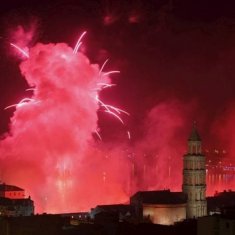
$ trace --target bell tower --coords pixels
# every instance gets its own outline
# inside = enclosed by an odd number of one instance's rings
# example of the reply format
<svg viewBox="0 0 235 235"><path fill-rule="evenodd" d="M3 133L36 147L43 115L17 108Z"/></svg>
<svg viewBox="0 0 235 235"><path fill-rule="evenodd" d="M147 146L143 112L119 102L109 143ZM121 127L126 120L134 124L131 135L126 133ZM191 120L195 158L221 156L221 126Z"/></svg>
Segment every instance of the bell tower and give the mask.
<svg viewBox="0 0 235 235"><path fill-rule="evenodd" d="M182 189L185 194L187 194L188 198L186 212L186 218L195 218L208 215L207 214L206 189L206 176L205 157L202 153L201 143L201 139L197 131L196 127L196 123L194 122L191 134L188 139L188 149L187 154L184 155L183 164L183 182Z"/></svg>

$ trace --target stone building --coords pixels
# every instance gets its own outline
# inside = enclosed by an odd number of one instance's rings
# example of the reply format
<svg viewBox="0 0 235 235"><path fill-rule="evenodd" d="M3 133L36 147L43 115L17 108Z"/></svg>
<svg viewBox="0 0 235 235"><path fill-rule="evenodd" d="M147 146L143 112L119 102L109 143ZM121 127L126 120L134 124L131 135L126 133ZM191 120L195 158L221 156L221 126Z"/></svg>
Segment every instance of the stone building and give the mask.
<svg viewBox="0 0 235 235"><path fill-rule="evenodd" d="M19 187L12 185L10 185L3 183L1 184L0 185L0 197L8 198L13 199L24 199L25 197L25 190Z"/></svg>
<svg viewBox="0 0 235 235"><path fill-rule="evenodd" d="M34 212L34 203L31 199L30 197L26 198L25 197L25 190L14 185L0 184L0 216L29 216L33 214Z"/></svg>
<svg viewBox="0 0 235 235"><path fill-rule="evenodd" d="M185 194L187 194L188 199L187 202L187 208L186 212L187 218L195 218L208 215L207 214L206 188L206 175L205 156L202 154L201 139L197 131L195 123L194 123L192 131L190 136L188 140L188 153L184 155L183 166L183 182L182 189Z"/></svg>
<svg viewBox="0 0 235 235"><path fill-rule="evenodd" d="M174 223L182 221L186 219L186 211L187 195L181 192L170 192L170 190L163 190L161 191L140 191L133 195L130 199L130 203L134 209L134 214L140 221L144 220L148 220L155 224L169 225L173 225Z"/></svg>

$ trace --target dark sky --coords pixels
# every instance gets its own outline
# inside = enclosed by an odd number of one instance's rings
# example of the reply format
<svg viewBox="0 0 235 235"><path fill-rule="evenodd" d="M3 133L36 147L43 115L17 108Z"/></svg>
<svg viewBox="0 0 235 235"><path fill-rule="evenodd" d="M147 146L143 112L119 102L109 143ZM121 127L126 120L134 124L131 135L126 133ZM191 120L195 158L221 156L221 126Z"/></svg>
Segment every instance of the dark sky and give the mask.
<svg viewBox="0 0 235 235"><path fill-rule="evenodd" d="M156 104L169 100L178 100L179 102L196 104L190 118L201 121L204 134L210 129L210 125L233 104L235 96L234 92L235 84L235 1L181 0L168 1L164 0L137 0L129 1L89 0L71 1L67 0L43 1L9 1L1 4L0 15L0 33L1 39L0 54L0 68L1 72L0 81L0 132L4 133L8 127L9 119L12 114L13 110L3 110L7 106L13 104L29 94L24 90L28 87L20 74L18 67L19 61L8 53L9 45L9 31L18 25L22 25L27 30L32 22L37 26L37 32L31 44L41 41L45 43L52 42L65 42L73 47L79 34L86 29L88 33L84 40L84 50L92 62L102 64L106 58L111 58L107 68L121 71L121 75L114 75L113 79L117 86L109 91L103 93L104 100L123 108L131 113L131 117L125 120L136 138L142 131L140 127L144 117ZM100 124L103 128L104 136L109 132L111 126L116 130L111 133L116 133L120 127L112 122L106 121L107 117L101 115Z"/></svg>

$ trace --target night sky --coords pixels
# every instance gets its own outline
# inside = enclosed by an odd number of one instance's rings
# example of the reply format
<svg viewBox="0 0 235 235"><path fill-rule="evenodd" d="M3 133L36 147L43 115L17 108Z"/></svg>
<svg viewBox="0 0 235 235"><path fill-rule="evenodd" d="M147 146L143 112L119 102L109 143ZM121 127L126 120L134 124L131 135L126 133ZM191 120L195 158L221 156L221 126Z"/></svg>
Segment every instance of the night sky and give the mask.
<svg viewBox="0 0 235 235"><path fill-rule="evenodd" d="M124 118L127 126L132 131L133 142L144 134L143 121L150 110L161 102L175 102L188 108L191 112L185 112L185 130L189 130L193 120L197 120L201 133L208 142L218 144L219 140L214 138L214 126L222 125L225 115L233 106L234 101L235 47L235 4L231 1L194 1L182 0L168 1L162 0L140 1L64 1L9 1L1 4L0 17L1 52L0 65L1 74L0 85L1 98L0 103L0 130L2 134L8 130L9 119L15 109L3 110L7 106L13 104L30 94L27 90L27 85L21 76L18 67L20 60L14 57L9 51L10 32L20 25L27 31L33 25L36 29L35 34L29 46L33 46L37 42L65 42L73 47L79 34L85 30L88 32L85 38L82 49L92 62L102 65L105 60L109 57L109 62L106 69L121 70L120 74L111 76L117 87L104 91L102 95L106 101L126 110L132 115L128 118ZM99 112L99 123L104 141L122 138L123 126Z"/></svg>

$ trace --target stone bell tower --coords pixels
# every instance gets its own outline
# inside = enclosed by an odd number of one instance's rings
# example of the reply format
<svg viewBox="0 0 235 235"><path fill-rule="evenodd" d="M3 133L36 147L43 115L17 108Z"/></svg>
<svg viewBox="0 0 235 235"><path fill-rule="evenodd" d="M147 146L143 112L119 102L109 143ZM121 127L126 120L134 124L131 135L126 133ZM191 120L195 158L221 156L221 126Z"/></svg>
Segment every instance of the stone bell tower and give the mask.
<svg viewBox="0 0 235 235"><path fill-rule="evenodd" d="M188 153L184 155L183 164L183 183L182 188L183 192L187 194L188 198L187 204L186 215L187 218L195 218L208 215L207 214L206 189L206 176L205 157L202 153L201 143L201 139L197 131L196 127L196 123L194 123L192 131L190 136L188 140Z"/></svg>

